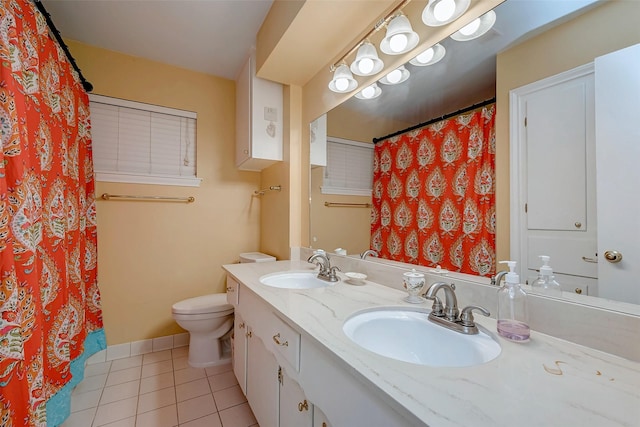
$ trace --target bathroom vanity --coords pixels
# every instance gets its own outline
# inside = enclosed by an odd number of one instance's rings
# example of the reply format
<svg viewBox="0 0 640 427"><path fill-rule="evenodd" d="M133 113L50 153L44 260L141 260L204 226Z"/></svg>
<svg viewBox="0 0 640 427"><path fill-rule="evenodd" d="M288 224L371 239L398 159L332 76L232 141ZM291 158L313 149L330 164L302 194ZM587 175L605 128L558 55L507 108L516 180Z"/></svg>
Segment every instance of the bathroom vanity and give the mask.
<svg viewBox="0 0 640 427"><path fill-rule="evenodd" d="M331 426L335 427L466 426L637 426L640 419L640 363L532 331L531 342L519 344L502 339L495 332L495 319L476 316L477 325L501 345L501 353L489 362L467 367L435 367L404 362L382 356L364 349L349 339L343 331L343 323L360 310L383 307L431 308L430 302L410 304L403 301L406 293L398 289L369 281L359 287L342 281L316 289L283 289L262 284L259 279L266 274L291 270L313 270L314 266L304 261L294 260L255 264L226 264L228 301L235 306L234 372L260 425L264 427ZM433 342L433 351L438 352L443 343ZM478 303L462 298L461 305Z"/></svg>

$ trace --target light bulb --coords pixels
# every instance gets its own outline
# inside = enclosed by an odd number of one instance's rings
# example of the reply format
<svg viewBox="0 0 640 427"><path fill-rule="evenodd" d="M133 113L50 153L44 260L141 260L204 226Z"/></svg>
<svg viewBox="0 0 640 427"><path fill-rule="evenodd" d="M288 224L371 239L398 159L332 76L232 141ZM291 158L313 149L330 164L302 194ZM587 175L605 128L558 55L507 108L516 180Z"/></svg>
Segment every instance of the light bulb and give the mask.
<svg viewBox="0 0 640 427"><path fill-rule="evenodd" d="M433 13L435 19L441 22L444 22L450 19L453 15L455 11L456 5L454 0L442 0L434 6Z"/></svg>
<svg viewBox="0 0 640 427"><path fill-rule="evenodd" d="M476 19L459 30L460 33L466 36L468 36L473 34L479 29L481 22L480 18L476 18Z"/></svg>
<svg viewBox="0 0 640 427"><path fill-rule="evenodd" d="M361 91L361 95L365 98L369 99L373 97L375 94L375 89L372 84Z"/></svg>
<svg viewBox="0 0 640 427"><path fill-rule="evenodd" d="M402 72L398 69L397 69L387 74L386 78L389 82L393 84L397 83L401 80L402 76Z"/></svg>
<svg viewBox="0 0 640 427"><path fill-rule="evenodd" d="M366 75L367 74L371 73L374 67L374 63L372 59L368 58L362 58L358 63L358 68L361 73Z"/></svg>
<svg viewBox="0 0 640 427"><path fill-rule="evenodd" d="M407 46L408 42L408 38L405 34L399 33L401 34L396 34L391 37L389 41L389 45L390 49L394 52L400 52L404 50Z"/></svg>
<svg viewBox="0 0 640 427"><path fill-rule="evenodd" d="M420 63L425 64L429 62L433 59L435 53L433 48L432 47L419 54L416 58Z"/></svg>
<svg viewBox="0 0 640 427"><path fill-rule="evenodd" d="M337 90L342 91L346 91L349 86L349 82L348 79L344 78L339 78L335 80L335 86Z"/></svg>

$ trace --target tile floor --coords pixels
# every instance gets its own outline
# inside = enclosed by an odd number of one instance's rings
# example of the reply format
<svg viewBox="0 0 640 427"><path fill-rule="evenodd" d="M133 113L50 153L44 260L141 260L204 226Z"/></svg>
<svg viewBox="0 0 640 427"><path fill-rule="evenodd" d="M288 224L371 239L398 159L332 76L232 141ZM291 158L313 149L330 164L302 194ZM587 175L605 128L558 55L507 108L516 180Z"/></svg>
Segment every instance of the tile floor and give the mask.
<svg viewBox="0 0 640 427"><path fill-rule="evenodd" d="M203 369L191 368L187 362L188 346L89 365L85 371L85 379L73 390L70 416L61 427L205 427L259 427L238 384L230 364Z"/></svg>

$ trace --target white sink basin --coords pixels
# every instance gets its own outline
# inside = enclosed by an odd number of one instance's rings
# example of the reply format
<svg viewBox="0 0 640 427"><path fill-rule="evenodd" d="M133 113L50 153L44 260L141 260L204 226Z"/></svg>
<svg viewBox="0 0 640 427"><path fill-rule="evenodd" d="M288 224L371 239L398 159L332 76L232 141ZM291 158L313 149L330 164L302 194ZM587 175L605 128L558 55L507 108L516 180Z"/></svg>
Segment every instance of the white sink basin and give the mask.
<svg viewBox="0 0 640 427"><path fill-rule="evenodd" d="M464 367L485 363L497 357L501 351L500 345L489 335L481 330L478 335L467 335L447 329L428 320L428 310L417 308L393 307L385 307L358 312L345 321L343 328L346 335L357 344L370 351L390 358L415 364L442 367Z"/></svg>
<svg viewBox="0 0 640 427"><path fill-rule="evenodd" d="M284 271L286 272L270 273L259 278L260 282L265 285L278 288L295 289L301 289L320 288L328 286L332 283L317 278L317 271Z"/></svg>

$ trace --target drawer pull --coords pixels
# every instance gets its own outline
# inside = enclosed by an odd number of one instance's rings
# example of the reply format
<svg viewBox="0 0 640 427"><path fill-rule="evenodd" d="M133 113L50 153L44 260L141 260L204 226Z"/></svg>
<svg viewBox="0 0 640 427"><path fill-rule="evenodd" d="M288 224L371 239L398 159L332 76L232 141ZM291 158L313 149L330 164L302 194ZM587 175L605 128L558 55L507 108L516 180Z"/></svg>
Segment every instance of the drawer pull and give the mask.
<svg viewBox="0 0 640 427"><path fill-rule="evenodd" d="M238 325L238 326L240 329L244 329L245 327L245 323L243 322Z"/></svg>
<svg viewBox="0 0 640 427"><path fill-rule="evenodd" d="M280 332L272 337L274 342L278 345L288 347L288 341L281 342L280 339Z"/></svg>
<svg viewBox="0 0 640 427"><path fill-rule="evenodd" d="M298 410L301 412L308 410L308 403L305 398L305 400L302 402L298 403Z"/></svg>
<svg viewBox="0 0 640 427"><path fill-rule="evenodd" d="M235 289L232 287L227 286L226 290L228 291L226 292L235 292Z"/></svg>
<svg viewBox="0 0 640 427"><path fill-rule="evenodd" d="M252 336L252 331L248 331L246 334L247 337L251 338Z"/></svg>

